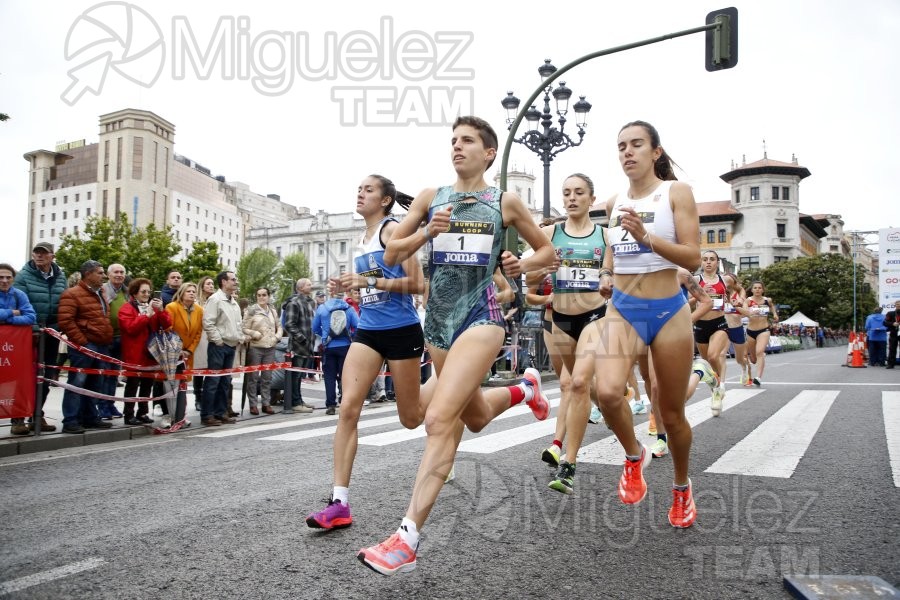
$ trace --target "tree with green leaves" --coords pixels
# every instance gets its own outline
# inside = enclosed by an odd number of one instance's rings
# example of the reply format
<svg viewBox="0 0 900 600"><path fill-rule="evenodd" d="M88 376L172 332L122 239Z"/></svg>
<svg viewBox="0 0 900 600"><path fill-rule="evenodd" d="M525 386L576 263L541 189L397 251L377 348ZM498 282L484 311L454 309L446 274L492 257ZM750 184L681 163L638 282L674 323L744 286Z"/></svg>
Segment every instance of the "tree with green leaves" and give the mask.
<svg viewBox="0 0 900 600"><path fill-rule="evenodd" d="M274 290L277 280L277 273L278 257L272 250L261 248L256 248L244 254L238 263L236 273L239 283L242 297L252 299L256 290L262 287Z"/></svg>
<svg viewBox="0 0 900 600"><path fill-rule="evenodd" d="M310 277L310 270L307 256L301 252L297 252L284 257L281 265L279 266L275 285L277 302L282 303L294 293L294 287L298 279Z"/></svg>
<svg viewBox="0 0 900 600"><path fill-rule="evenodd" d="M115 220L94 215L87 218L83 230L76 234L65 234L56 255L57 262L69 273L77 272L81 264L88 260L96 260L105 266L114 263L122 263L131 277L146 277L159 287L164 283L169 270L178 266L172 257L181 252L181 245L175 240L170 224L161 230L151 223L145 228L135 228L130 225L126 213L120 213L119 219Z"/></svg>
<svg viewBox="0 0 900 600"><path fill-rule="evenodd" d="M117 221L93 215L86 219L83 230L78 233L63 235L55 257L57 263L63 268L66 273L78 273L81 264L88 260L97 260L105 267L112 263L123 263L128 269L129 265L125 262L127 245L131 235L131 227L125 217Z"/></svg>
<svg viewBox="0 0 900 600"><path fill-rule="evenodd" d="M202 277L207 276L215 277L215 275L223 270L223 267L219 260L219 253L218 246L215 242L209 241L196 241L192 243L192 249L186 258L178 264L178 266L185 282L192 282L197 283Z"/></svg>
<svg viewBox="0 0 900 600"><path fill-rule="evenodd" d="M825 327L837 328L852 327L853 315L853 264L851 259L838 254L821 254L779 262L759 271L754 279L760 279L766 287L766 294L778 304L791 306L791 313L800 311ZM877 299L868 285L864 285L864 268L857 264L856 271L856 303L857 323L861 322L877 306ZM744 284L749 293L751 280L747 278ZM780 316L787 318L789 314Z"/></svg>

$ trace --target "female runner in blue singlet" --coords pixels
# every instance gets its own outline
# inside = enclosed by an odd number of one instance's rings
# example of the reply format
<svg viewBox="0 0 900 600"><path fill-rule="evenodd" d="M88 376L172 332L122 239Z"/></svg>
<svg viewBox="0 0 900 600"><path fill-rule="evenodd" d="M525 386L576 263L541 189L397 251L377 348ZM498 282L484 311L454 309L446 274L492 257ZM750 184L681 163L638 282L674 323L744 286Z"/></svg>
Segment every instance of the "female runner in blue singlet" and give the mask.
<svg viewBox="0 0 900 600"><path fill-rule="evenodd" d="M691 373L693 343L690 327L690 311L674 272L680 266L693 272L699 265L699 220L692 192L688 185L675 181L671 160L661 145L658 132L649 122L637 121L625 125L620 131L617 142L621 167L629 180L629 188L607 201L607 213L610 217L607 238L609 246L601 273L601 292L612 297L597 333L586 330L579 341L578 354L593 354L593 369L582 368L579 360L572 375L572 387L587 393L591 373L603 374L595 379L604 419L623 447L626 457L618 488L620 501L635 505L646 497L647 487L642 471L651 459L651 451L636 439L631 412L622 395L628 373L636 359L653 353L660 415L666 429L674 466L673 502L667 518L674 527L690 527L696 516L688 475L688 465L692 434L684 413L688 381Z"/></svg>

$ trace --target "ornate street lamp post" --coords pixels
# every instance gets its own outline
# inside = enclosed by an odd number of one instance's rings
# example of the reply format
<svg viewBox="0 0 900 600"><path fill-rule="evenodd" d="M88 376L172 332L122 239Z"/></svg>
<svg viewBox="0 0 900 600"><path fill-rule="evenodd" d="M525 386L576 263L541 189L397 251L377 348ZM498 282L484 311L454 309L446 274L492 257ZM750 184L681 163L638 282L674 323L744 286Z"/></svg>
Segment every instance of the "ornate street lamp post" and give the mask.
<svg viewBox="0 0 900 600"><path fill-rule="evenodd" d="M543 218L550 217L550 191L549 180L550 164L555 156L569 148L579 146L585 134L587 115L592 108L583 95L572 107L575 113L576 126L578 130L578 140L574 141L564 130L567 120L570 99L573 93L562 81L555 89L550 81L544 88L544 104L542 113L533 104L525 114L529 129L521 137L512 139L538 155L543 165ZM520 103L511 90L501 103L507 112L508 130L516 120ZM538 70L542 82L546 82L558 70L547 58L544 63ZM555 102L558 128L554 126L550 102L551 94ZM516 135L513 130L510 135Z"/></svg>

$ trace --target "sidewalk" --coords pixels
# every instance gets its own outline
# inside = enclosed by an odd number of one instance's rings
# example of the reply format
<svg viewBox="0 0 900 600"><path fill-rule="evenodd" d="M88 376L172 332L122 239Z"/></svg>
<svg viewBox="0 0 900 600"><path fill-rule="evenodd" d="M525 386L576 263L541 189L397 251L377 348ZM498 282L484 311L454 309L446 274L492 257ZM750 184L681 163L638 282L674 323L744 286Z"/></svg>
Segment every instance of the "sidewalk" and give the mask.
<svg viewBox="0 0 900 600"><path fill-rule="evenodd" d="M63 392L62 388L52 386L44 407L45 419L58 429L54 432L26 435L11 435L10 430L10 419L0 419L0 458L4 457L141 438L154 435L152 430L145 426L126 426L122 418L112 419L112 429L100 430L89 430L81 434L62 434L62 412L61 407ZM260 419L302 419L310 414L316 414L325 408L325 398L324 383L304 380L301 389L304 402L316 409L316 413L299 414L283 413L281 406L274 406L275 414L250 415L248 403L241 413L240 400L243 378L235 378L233 382L232 409L239 412L238 423L254 421ZM205 429L200 423L200 414L194 407L193 392L189 386L186 416L193 425L168 435L176 435ZM519 378L502 378L485 382L486 387L513 385ZM557 381L557 376L552 372L546 372L541 375L544 382ZM122 403L118 402L116 407L122 412ZM386 406L383 404L372 404L371 407ZM511 374L501 372L504 376L511 377ZM160 418L152 415L158 424ZM121 394L121 386L116 393Z"/></svg>
<svg viewBox="0 0 900 600"><path fill-rule="evenodd" d="M152 429L144 426L127 426L121 417L108 421L114 426L110 429L100 430L88 430L82 434L62 434L62 405L63 389L53 386L44 405L45 420L58 429L54 432L26 435L12 435L10 431L11 423L9 419L0 419L0 457L10 456L134 439L153 435ZM325 409L324 383L304 380L301 389L304 402L318 409ZM204 429L200 422L200 413L195 409L193 393L189 386L186 416L192 423L191 427L166 435L177 435L184 431L190 432ZM281 413L282 406L273 406L276 413L272 415L262 414L258 416L250 415L248 403L242 413L237 418L239 423L259 419L269 419L282 417L303 418L306 414ZM243 381L241 377L233 380L232 408L237 412L241 413L240 400ZM117 401L116 406L122 413L122 403ZM119 387L116 394L121 395L123 388ZM159 423L160 417L151 416Z"/></svg>

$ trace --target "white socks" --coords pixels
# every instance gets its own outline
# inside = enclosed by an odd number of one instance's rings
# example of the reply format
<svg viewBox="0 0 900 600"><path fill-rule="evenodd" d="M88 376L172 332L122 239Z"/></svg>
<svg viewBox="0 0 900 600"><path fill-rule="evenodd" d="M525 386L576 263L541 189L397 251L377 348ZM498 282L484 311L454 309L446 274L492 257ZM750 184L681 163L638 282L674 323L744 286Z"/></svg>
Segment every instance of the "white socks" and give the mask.
<svg viewBox="0 0 900 600"><path fill-rule="evenodd" d="M339 500L344 506L349 506L349 488L347 487L334 486L333 490L332 499L335 500Z"/></svg>
<svg viewBox="0 0 900 600"><path fill-rule="evenodd" d="M401 538L408 546L414 550L416 550L419 542L419 534L415 522L408 518L404 517L397 531Z"/></svg>

